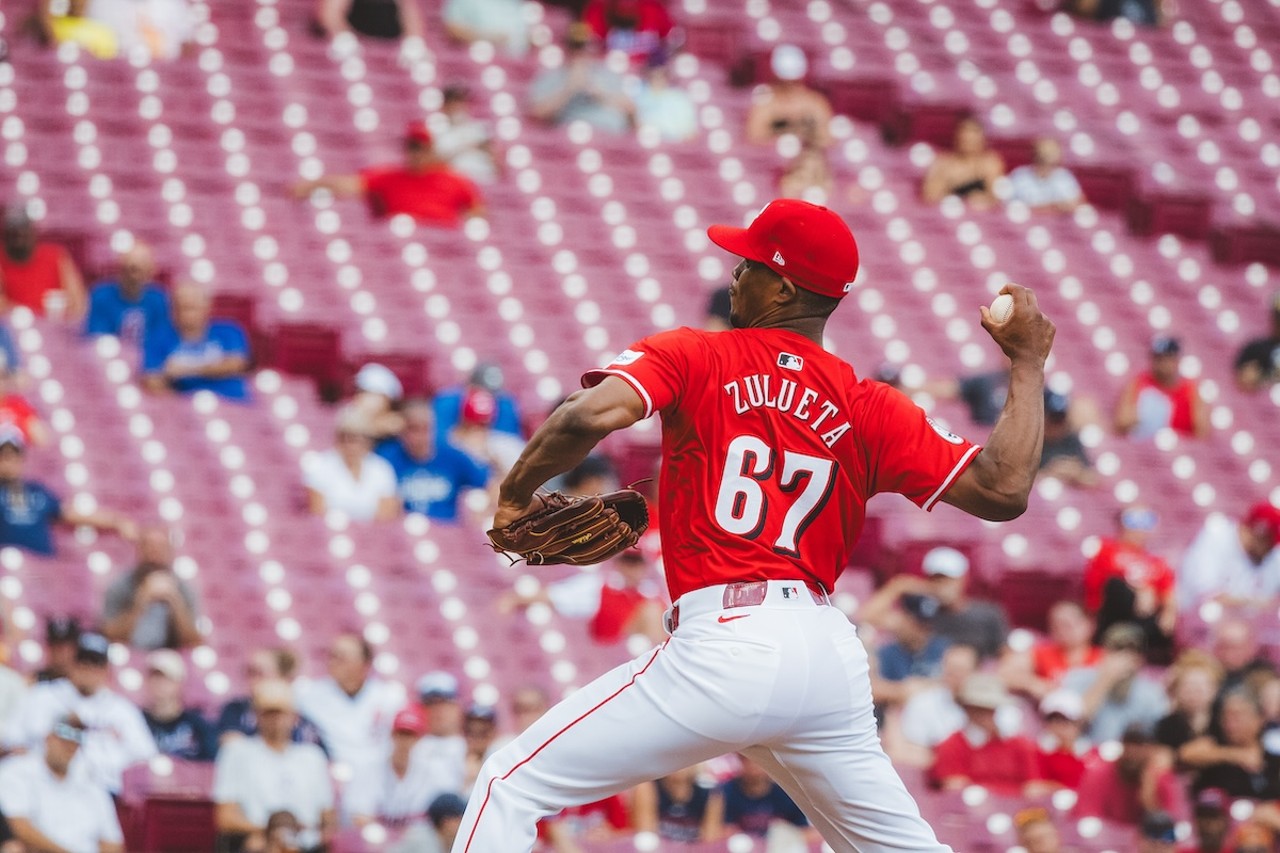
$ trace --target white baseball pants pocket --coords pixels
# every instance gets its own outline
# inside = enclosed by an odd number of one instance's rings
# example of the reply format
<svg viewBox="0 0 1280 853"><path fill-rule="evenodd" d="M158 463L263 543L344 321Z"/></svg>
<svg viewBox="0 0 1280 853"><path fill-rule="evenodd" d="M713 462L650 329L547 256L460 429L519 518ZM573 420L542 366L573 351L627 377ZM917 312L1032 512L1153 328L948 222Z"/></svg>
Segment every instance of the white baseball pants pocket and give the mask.
<svg viewBox="0 0 1280 853"><path fill-rule="evenodd" d="M724 587L713 587L682 597L679 625L666 643L605 674L563 701L484 764L470 798L452 853L528 853L536 840L536 822L567 807L594 801L724 753L741 751L765 767L810 819L836 853L951 853L951 848L939 842L881 748L874 723L866 652L849 622L836 608L815 603L808 594L782 596L785 582L771 582L767 600L758 606L722 609L719 597Z"/></svg>

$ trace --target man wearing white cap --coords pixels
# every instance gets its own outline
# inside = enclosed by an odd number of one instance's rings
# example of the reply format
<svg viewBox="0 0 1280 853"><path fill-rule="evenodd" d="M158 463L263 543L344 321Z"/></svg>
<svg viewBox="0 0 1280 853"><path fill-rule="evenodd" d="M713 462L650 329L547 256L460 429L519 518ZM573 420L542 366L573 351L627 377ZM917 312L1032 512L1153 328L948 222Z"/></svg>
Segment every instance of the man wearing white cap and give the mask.
<svg viewBox="0 0 1280 853"><path fill-rule="evenodd" d="M399 434L404 426L403 417L396 407L404 397L403 384L392 370L380 363L370 362L361 367L354 378L356 392L350 404L352 408L361 413L369 421L371 436L377 440L391 438Z"/></svg>
<svg viewBox="0 0 1280 853"><path fill-rule="evenodd" d="M1091 742L1082 737L1084 706L1081 696L1071 690L1057 689L1044 697L1039 706L1043 727L1038 743L1038 756L1041 775L1049 782L1074 790L1078 788L1085 769L1085 760L1092 752Z"/></svg>
<svg viewBox="0 0 1280 853"><path fill-rule="evenodd" d="M770 64L774 80L757 95L747 119L746 134L749 141L758 144L770 144L783 135L795 135L805 145L826 148L831 142L829 127L833 109L826 97L804 83L808 70L808 60L802 48L789 44L779 44L772 50Z"/></svg>
<svg viewBox="0 0 1280 853"><path fill-rule="evenodd" d="M184 707L182 695L187 669L181 655L170 649L152 651L146 658L146 677L144 684L143 715L160 752L182 760L209 762L214 760L217 750L217 738L214 729L197 709Z"/></svg>
<svg viewBox="0 0 1280 853"><path fill-rule="evenodd" d="M933 622L933 630L953 643L973 646L984 659L994 658L1003 650L1008 632L1008 623L1002 608L993 602L972 600L967 597L966 589L970 563L963 553L951 547L937 547L926 553L922 565L924 578L909 574L896 575L870 598L859 614L859 620L883 630L902 595L913 594L932 596L940 602L941 608Z"/></svg>
<svg viewBox="0 0 1280 853"><path fill-rule="evenodd" d="M1040 772L1034 743L1022 735L1005 736L997 724L997 712L1013 701L997 675L986 673L977 673L970 676L961 690L959 700L967 719L966 726L938 745L935 755L935 762L929 771L929 780L942 788L956 790L972 784L981 785L1001 794L1029 793L1039 786Z"/></svg>

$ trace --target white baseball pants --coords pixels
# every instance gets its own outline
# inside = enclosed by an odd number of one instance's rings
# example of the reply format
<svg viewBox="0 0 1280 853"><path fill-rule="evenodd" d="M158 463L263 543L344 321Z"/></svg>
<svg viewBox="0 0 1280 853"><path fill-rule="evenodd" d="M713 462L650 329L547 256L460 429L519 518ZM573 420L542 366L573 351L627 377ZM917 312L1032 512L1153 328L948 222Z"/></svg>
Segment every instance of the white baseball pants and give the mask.
<svg viewBox="0 0 1280 853"><path fill-rule="evenodd" d="M770 581L760 605L725 608L725 586L710 587L687 594L678 601L679 623L666 643L603 675L563 701L485 763L471 795L452 853L528 853L534 844L537 821L570 806L592 802L707 759L729 752L742 752L763 766L798 804L836 853L952 853L938 841L880 746L873 716L867 655L852 625L838 609L816 601L801 581Z"/></svg>

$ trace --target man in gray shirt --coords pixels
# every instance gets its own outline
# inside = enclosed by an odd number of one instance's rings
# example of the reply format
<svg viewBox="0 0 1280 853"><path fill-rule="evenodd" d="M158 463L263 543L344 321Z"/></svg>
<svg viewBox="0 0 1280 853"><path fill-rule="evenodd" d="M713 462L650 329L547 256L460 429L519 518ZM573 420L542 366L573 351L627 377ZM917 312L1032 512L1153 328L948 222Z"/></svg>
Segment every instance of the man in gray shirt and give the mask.
<svg viewBox="0 0 1280 853"><path fill-rule="evenodd" d="M564 45L565 57L561 67L544 70L531 84L529 93L532 116L559 126L580 119L601 130L620 133L628 131L634 123L635 106L625 92L623 78L606 67L603 61L593 55L590 31L580 24L570 26Z"/></svg>
<svg viewBox="0 0 1280 853"><path fill-rule="evenodd" d="M1096 666L1072 669L1063 675L1061 687L1081 695L1084 704L1085 718L1089 721L1086 734L1093 743L1120 739L1128 727L1135 725L1150 728L1168 712L1168 699L1163 686L1157 681L1139 673L1145 662L1143 629L1132 623L1118 623L1107 630L1102 640L1103 656Z"/></svg>
<svg viewBox="0 0 1280 853"><path fill-rule="evenodd" d="M169 531L161 527L152 527L141 531L137 545L137 566L128 574L118 578L106 589L103 620L104 632L109 639L143 650L163 648L183 648L201 643L201 636L196 624L198 617L198 602L194 590L172 572L173 552Z"/></svg>

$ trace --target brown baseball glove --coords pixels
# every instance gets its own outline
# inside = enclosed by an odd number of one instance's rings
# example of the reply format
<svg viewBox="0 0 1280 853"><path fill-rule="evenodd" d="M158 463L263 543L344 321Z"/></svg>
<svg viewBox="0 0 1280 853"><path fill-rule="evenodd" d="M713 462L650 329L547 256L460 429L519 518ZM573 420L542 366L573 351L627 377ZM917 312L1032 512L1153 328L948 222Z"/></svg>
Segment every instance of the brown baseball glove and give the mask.
<svg viewBox="0 0 1280 853"><path fill-rule="evenodd" d="M526 515L503 528L490 529L487 534L492 546L498 552L517 555L532 565L591 565L599 563L635 545L649 525L648 507L643 496L630 488L596 496L573 496L555 492L538 495L543 507Z"/></svg>

